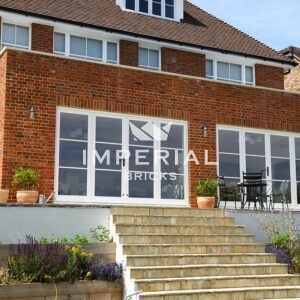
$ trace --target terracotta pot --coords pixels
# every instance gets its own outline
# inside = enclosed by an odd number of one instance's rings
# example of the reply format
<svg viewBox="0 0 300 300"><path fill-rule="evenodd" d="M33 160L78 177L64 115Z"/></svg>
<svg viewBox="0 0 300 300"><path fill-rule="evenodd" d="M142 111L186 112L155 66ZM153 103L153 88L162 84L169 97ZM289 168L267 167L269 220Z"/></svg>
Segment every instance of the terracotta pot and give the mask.
<svg viewBox="0 0 300 300"><path fill-rule="evenodd" d="M37 203L39 192L37 191L29 191L26 190L22 191L17 191L16 196L18 204L19 203L26 203L28 204L33 203Z"/></svg>
<svg viewBox="0 0 300 300"><path fill-rule="evenodd" d="M207 209L216 207L215 206L215 197L207 197L209 196L205 197L201 196L196 198L198 199L197 200L198 208L202 208Z"/></svg>
<svg viewBox="0 0 300 300"><path fill-rule="evenodd" d="M8 201L9 194L9 190L0 189L0 203L4 203Z"/></svg>

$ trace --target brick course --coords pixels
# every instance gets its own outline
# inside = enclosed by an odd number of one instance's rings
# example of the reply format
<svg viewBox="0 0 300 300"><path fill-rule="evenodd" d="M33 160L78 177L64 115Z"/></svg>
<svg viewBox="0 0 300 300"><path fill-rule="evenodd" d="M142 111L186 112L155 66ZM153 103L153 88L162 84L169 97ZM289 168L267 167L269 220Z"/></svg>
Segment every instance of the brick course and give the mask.
<svg viewBox="0 0 300 300"><path fill-rule="evenodd" d="M272 88L279 89L284 89L284 76L283 69L278 67L269 66L258 64L256 64L255 68L256 86L259 86Z"/></svg>
<svg viewBox="0 0 300 300"><path fill-rule="evenodd" d="M6 74L6 105L4 131L3 161L5 168L0 169L0 183L10 186L12 171L17 166L31 166L40 172L39 190L47 194L54 189L54 181L56 110L57 106L91 109L106 112L114 112L182 120L188 121L189 131L189 149L194 150L201 165L190 164L189 169L191 205L196 206L196 199L191 187L196 179L216 176L216 166L204 166L204 149L209 150L209 161L216 161L216 124L220 124L296 132L300 131L300 95L267 89L267 90L212 81L193 77L149 72L145 70L111 66L103 64L31 53L14 50L8 50L1 56L0 73L2 86L2 76L6 63L8 67ZM37 112L37 120L30 120L27 108L29 104L33 104ZM208 138L203 137L201 127L205 123L208 127Z"/></svg>
<svg viewBox="0 0 300 300"><path fill-rule="evenodd" d="M32 26L32 33L31 46L32 50L41 51L51 53L53 52L53 36L54 32L53 31L53 27L51 26L44 25L33 23Z"/></svg>
<svg viewBox="0 0 300 300"><path fill-rule="evenodd" d="M121 65L136 66L134 67L138 66L138 43L124 40L120 40L119 44L120 50L120 58L119 60Z"/></svg>

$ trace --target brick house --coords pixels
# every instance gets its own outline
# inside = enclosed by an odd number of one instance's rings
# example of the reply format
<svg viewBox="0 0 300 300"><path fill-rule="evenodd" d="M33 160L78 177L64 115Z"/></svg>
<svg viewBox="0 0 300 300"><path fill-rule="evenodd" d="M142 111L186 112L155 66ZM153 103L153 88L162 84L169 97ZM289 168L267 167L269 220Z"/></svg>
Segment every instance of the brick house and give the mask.
<svg viewBox="0 0 300 300"><path fill-rule="evenodd" d="M284 91L284 73L293 67L293 61L184 0L141 1L133 0L86 0L46 1L30 0L10 1L0 0L1 36L0 76L1 80L0 109L0 186L11 188L10 200L15 201L15 191L11 185L12 171L19 166L29 166L39 171L39 191L48 195L54 190L57 203L141 204L156 205L195 206L196 202L193 185L198 178L215 177L217 172L232 182L238 182L243 171L269 170L264 173L271 189L278 187L284 179L291 179L291 203L295 207L300 204L299 184L300 176L300 94Z"/></svg>
<svg viewBox="0 0 300 300"><path fill-rule="evenodd" d="M300 65L299 67L300 59L300 48L290 46L280 51L282 54L286 56L295 63L295 67L291 69L286 70L284 77L285 89L289 91L294 91L299 92L300 90Z"/></svg>

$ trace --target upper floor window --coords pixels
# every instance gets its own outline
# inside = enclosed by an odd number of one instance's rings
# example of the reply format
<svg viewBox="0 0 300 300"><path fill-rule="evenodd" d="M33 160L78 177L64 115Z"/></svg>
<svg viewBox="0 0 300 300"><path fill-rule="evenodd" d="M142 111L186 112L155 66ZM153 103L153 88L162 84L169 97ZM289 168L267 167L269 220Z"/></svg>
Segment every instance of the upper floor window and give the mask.
<svg viewBox="0 0 300 300"><path fill-rule="evenodd" d="M174 19L175 11L175 9L174 0L125 0L125 7L126 9L157 16L161 16L159 17Z"/></svg>
<svg viewBox="0 0 300 300"><path fill-rule="evenodd" d="M7 23L3 23L2 26L2 41L1 41L3 45L7 45L20 47L29 48L29 27L23 26Z"/></svg>
<svg viewBox="0 0 300 300"><path fill-rule="evenodd" d="M146 48L141 48L140 46L139 50L138 63L139 67L141 67L153 69L159 69L159 52L160 51Z"/></svg>
<svg viewBox="0 0 300 300"><path fill-rule="evenodd" d="M206 77L208 78L220 80L252 85L254 84L253 67L251 66L247 66L239 64L210 60L212 59L206 59Z"/></svg>
<svg viewBox="0 0 300 300"><path fill-rule="evenodd" d="M116 63L118 59L117 43L113 42L109 42L96 39L79 36L73 35L69 35L62 33L54 32L54 52L68 55L73 56L81 57L90 59L101 60L108 62Z"/></svg>

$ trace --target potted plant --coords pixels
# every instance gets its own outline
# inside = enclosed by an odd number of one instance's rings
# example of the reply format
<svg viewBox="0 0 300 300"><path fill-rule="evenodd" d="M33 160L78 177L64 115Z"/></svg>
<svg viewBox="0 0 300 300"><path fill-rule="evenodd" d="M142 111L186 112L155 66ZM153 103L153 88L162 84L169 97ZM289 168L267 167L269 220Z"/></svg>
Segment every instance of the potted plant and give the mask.
<svg viewBox="0 0 300 300"><path fill-rule="evenodd" d="M213 179L202 179L197 182L194 187L195 191L198 196L197 199L197 203L199 208L214 208L215 206L217 194L217 186L218 188L217 180Z"/></svg>
<svg viewBox="0 0 300 300"><path fill-rule="evenodd" d="M9 194L9 190L7 189L1 189L0 187L0 203L4 203L8 201Z"/></svg>
<svg viewBox="0 0 300 300"><path fill-rule="evenodd" d="M16 196L18 204L19 203L36 203L38 199L38 196L39 192L35 190L33 190L37 182L39 176L38 175L36 171L30 168L19 167L15 169L12 180L12 184L18 187L21 190L17 190Z"/></svg>

